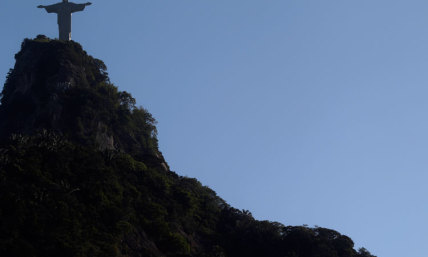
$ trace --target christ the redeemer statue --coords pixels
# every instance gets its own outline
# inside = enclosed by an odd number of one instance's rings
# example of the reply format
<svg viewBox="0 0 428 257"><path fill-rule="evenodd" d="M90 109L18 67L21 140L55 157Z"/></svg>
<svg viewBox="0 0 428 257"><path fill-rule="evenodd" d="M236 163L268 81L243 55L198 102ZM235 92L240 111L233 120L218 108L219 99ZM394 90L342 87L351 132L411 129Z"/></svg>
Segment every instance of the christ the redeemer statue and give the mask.
<svg viewBox="0 0 428 257"><path fill-rule="evenodd" d="M82 4L78 4L72 3L67 0L63 0L62 3L59 3L47 6L39 5L38 8L44 8L49 13L57 13L58 17L59 35L59 40L70 41L71 39L71 17L73 12L84 11L85 7L91 5L90 2Z"/></svg>

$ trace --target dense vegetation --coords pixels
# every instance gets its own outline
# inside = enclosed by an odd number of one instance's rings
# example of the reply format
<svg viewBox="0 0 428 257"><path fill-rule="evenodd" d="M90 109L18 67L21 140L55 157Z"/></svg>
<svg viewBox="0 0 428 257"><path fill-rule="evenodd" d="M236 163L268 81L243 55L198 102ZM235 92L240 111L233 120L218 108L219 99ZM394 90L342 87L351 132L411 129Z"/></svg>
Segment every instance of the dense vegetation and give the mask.
<svg viewBox="0 0 428 257"><path fill-rule="evenodd" d="M66 257L173 256L217 257L224 256L321 257L373 257L366 249L355 250L351 239L335 231L324 228L293 227L274 222L255 220L249 211L241 211L231 207L212 190L201 185L197 180L180 176L170 171L157 147L155 120L145 109L135 106L135 101L129 93L119 91L108 79L105 66L102 62L87 55L77 43L56 41L40 36L34 40L25 40L20 53L16 55L17 62L14 69L10 71L2 93L0 115L0 256L17 257L47 257L62 256Z"/></svg>

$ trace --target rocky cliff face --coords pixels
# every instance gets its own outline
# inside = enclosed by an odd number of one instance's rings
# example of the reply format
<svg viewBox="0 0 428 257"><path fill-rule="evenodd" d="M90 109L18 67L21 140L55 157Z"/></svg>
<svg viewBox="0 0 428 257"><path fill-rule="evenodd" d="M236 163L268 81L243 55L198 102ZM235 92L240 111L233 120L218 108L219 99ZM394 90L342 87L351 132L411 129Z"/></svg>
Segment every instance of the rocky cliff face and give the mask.
<svg viewBox="0 0 428 257"><path fill-rule="evenodd" d="M42 129L53 131L67 136L83 144L93 144L102 150L118 150L139 152L140 155L149 154L156 159L163 158L157 148L155 121L148 112L135 106L135 100L126 92L120 92L110 82L103 62L88 55L78 43L51 40L43 36L39 36L34 40L24 40L21 51L15 56L16 60L15 67L10 71L2 93L0 112L0 138L6 138L13 133L19 133L30 134ZM139 121L132 120L136 113L142 113L146 120L140 124L135 123ZM145 128L135 128L135 125L140 125ZM124 121L129 126L122 126Z"/></svg>
<svg viewBox="0 0 428 257"><path fill-rule="evenodd" d="M72 110L67 109L71 104L64 99L73 88L87 88L94 87L101 83L107 83L108 79L104 64L100 61L87 55L78 44L71 42L52 41L40 35L36 40L25 40L22 45L22 50L15 56L16 62L14 69L10 71L7 81L3 90L0 112L0 136L7 136L11 133L31 133L39 129L55 130L59 132L65 132L69 131L67 120L74 119ZM84 133L96 133L101 148L114 148L114 143L112 137L103 131L105 125L102 119L98 118L90 124L86 124Z"/></svg>
<svg viewBox="0 0 428 257"><path fill-rule="evenodd" d="M249 211L241 211L231 207L212 190L201 185L197 180L180 176L170 170L158 148L155 121L146 110L135 105L135 101L129 93L120 91L109 82L104 63L88 55L78 43L50 40L42 35L33 40L24 40L21 51L16 55L16 64L9 74L1 96L0 115L0 256L17 257L27 256L38 257L62 256L69 257L141 257L145 256L232 257L250 256L285 257L373 257L366 249L355 250L351 239L335 231L323 228L293 227L274 222L255 220Z"/></svg>

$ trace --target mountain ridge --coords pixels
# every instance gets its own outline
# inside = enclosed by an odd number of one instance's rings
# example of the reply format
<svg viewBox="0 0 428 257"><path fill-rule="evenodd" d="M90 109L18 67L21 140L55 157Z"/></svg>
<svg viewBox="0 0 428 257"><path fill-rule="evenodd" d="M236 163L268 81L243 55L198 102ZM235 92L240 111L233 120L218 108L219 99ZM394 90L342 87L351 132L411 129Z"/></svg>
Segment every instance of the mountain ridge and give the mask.
<svg viewBox="0 0 428 257"><path fill-rule="evenodd" d="M255 220L249 211L238 210L230 206L213 191L195 179L180 176L171 170L158 148L156 121L148 111L141 107L137 107L135 99L127 92L121 91L109 81L106 67L103 62L88 55L78 43L53 40L41 35L34 39L24 39L21 50L15 57L16 65L9 73L1 95L0 122L0 256L56 256L61 255L73 257L112 256L134 257L141 256L199 256L204 257L213 256L362 257L373 257L365 248L356 251L350 238L330 229L299 226L288 226L275 222Z"/></svg>

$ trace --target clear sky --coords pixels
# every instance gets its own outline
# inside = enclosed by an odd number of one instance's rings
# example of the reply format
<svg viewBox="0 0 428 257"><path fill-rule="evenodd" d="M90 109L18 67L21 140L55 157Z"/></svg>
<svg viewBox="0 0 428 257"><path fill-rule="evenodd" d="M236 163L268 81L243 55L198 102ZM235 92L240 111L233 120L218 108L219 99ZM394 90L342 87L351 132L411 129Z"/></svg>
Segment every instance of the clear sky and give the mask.
<svg viewBox="0 0 428 257"><path fill-rule="evenodd" d="M88 53L106 62L112 80L120 89L128 91L158 119L160 147L172 169L185 176L194 177L212 188L232 206L250 210L256 218L281 222L285 224L319 226L335 229L351 237L358 247L363 246L379 257L428 257L428 157L428 2L424 0L186 0L130 0L126 1L94 0L84 12L73 14L73 39L81 43ZM1 0L0 5L0 81L2 85L23 39L41 34L57 38L56 16L35 7L40 4L53 4L53 0Z"/></svg>

